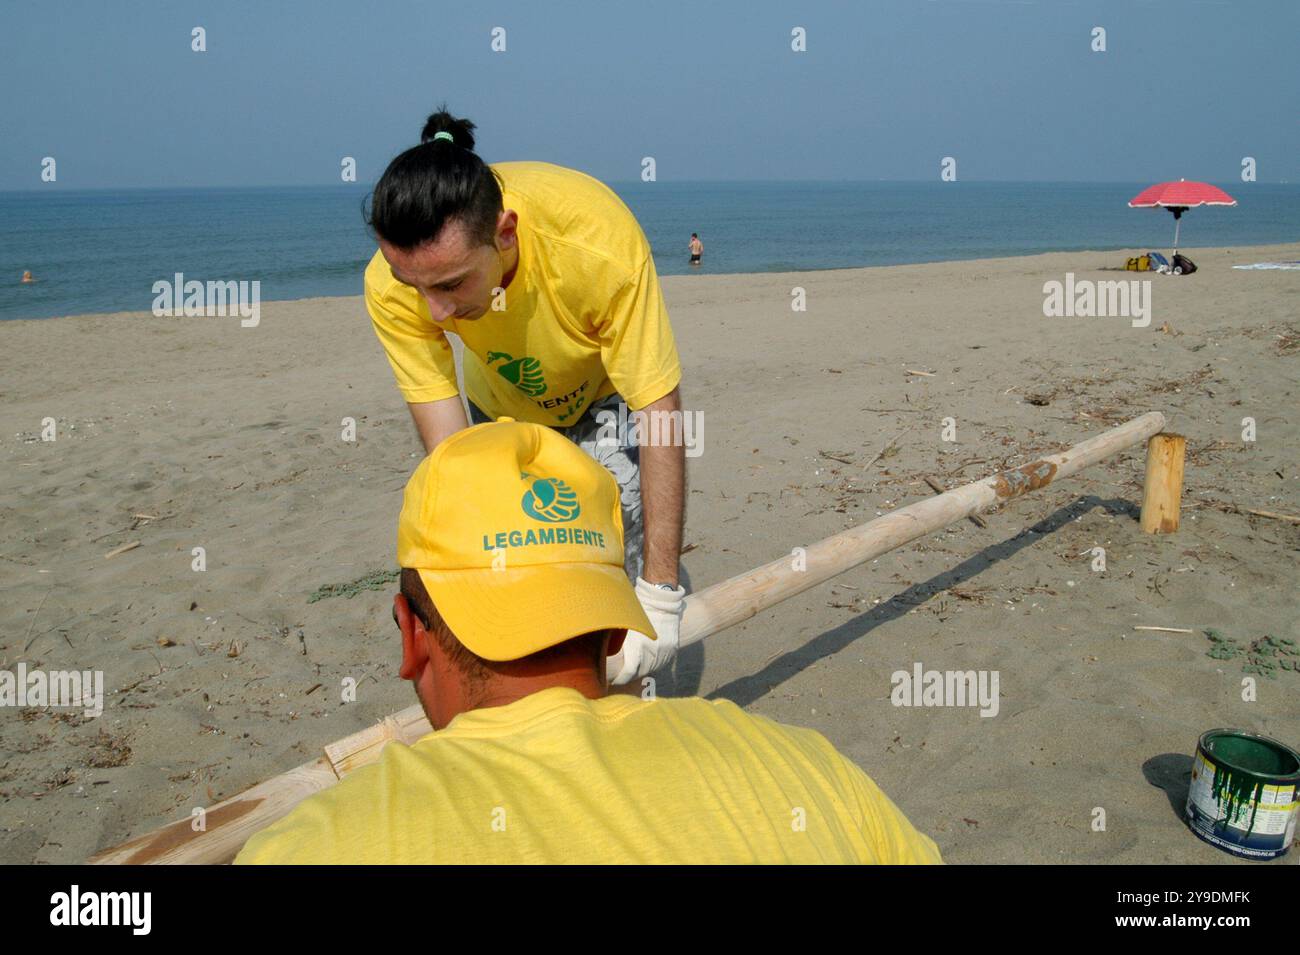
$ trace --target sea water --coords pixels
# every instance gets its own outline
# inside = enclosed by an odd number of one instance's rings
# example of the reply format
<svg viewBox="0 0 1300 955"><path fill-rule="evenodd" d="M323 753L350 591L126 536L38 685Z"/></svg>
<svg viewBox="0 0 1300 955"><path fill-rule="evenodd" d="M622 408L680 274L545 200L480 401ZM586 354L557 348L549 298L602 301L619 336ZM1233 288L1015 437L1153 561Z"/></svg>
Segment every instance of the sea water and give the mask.
<svg viewBox="0 0 1300 955"><path fill-rule="evenodd" d="M650 242L660 275L798 271L1020 255L1051 251L1130 249L1170 250L1174 219L1164 210L1134 210L1126 205L1147 183L988 183L960 182L610 182L638 219ZM154 284L180 273L201 281L260 282L262 301L362 294L363 269L376 247L362 218L363 186L71 191L58 187L0 194L0 319L37 318L69 314L151 310ZM1300 241L1300 185L1223 183L1240 205L1192 209L1182 219L1181 242L1185 249ZM698 232L705 247L701 266L689 265L690 233ZM27 286L18 281L26 269L39 280ZM1079 267L1094 267L1098 256L1088 256ZM1243 251L1242 264L1258 259Z"/></svg>

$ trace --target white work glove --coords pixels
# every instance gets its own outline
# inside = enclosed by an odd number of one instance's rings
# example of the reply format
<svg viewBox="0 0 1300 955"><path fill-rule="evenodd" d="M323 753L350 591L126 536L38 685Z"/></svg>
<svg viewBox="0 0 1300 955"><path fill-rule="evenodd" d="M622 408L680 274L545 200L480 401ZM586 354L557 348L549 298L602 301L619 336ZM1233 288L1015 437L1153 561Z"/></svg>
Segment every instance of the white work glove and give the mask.
<svg viewBox="0 0 1300 955"><path fill-rule="evenodd" d="M634 630L628 630L622 649L623 667L612 682L616 685L624 685L669 664L675 656L679 644L681 619L685 608L685 588L680 586L670 590L648 582L638 576L635 586L636 594L655 632L656 640Z"/></svg>

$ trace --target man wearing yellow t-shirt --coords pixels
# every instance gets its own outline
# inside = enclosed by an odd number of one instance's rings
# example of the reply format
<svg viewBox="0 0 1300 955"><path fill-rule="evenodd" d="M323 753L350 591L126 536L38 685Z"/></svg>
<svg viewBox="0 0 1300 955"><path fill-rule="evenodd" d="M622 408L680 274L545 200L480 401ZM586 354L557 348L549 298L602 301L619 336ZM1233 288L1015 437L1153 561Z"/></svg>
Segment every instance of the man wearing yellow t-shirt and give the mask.
<svg viewBox="0 0 1300 955"><path fill-rule="evenodd" d="M573 444L544 426L508 420L471 427L447 438L418 466L407 486L397 530L401 588L393 603L402 643L401 677L411 681L434 731L410 746L390 742L376 762L351 773L249 840L235 862L276 864L573 863L939 863L939 851L859 769L818 733L749 714L728 701L607 695L606 655L617 650L628 628L653 633L624 570L619 490L611 475Z"/></svg>
<svg viewBox="0 0 1300 955"><path fill-rule="evenodd" d="M366 306L427 452L461 428L505 415L558 429L607 467L619 483L627 528L625 566L659 639L637 632L629 634L616 683L625 684L667 664L675 654L685 591L678 583L684 503L685 455L682 445L646 443L616 426L637 411L649 416L680 413L680 366L650 247L633 215L610 188L579 171L541 162L505 162L488 166L474 152L473 123L442 111L429 116L419 145L395 157L375 187L368 221L380 243L364 274ZM462 340L464 382L470 417L465 417L448 332Z"/></svg>

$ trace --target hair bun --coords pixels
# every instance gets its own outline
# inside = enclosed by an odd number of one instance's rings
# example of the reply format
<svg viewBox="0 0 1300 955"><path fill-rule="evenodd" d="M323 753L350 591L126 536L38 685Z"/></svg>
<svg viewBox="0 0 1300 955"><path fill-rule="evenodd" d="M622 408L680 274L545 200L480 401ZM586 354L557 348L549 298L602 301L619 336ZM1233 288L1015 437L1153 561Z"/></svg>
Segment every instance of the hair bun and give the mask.
<svg viewBox="0 0 1300 955"><path fill-rule="evenodd" d="M476 142L473 133L476 125L467 119L458 118L447 112L445 102L439 109L428 117L421 133L421 144L431 142L438 133L445 132L451 135L455 144L472 151Z"/></svg>

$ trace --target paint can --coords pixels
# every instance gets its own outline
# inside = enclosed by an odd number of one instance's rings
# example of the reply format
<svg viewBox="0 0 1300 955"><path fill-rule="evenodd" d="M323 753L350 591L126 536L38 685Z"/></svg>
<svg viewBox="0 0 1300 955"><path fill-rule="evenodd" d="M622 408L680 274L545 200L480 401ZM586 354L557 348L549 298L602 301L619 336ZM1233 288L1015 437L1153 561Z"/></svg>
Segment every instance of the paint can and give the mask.
<svg viewBox="0 0 1300 955"><path fill-rule="evenodd" d="M1213 729L1201 735L1194 760L1186 810L1187 822L1194 833L1200 838L1232 854L1249 859L1270 859L1283 855L1293 842L1300 808L1300 754L1277 740L1240 729Z"/></svg>

